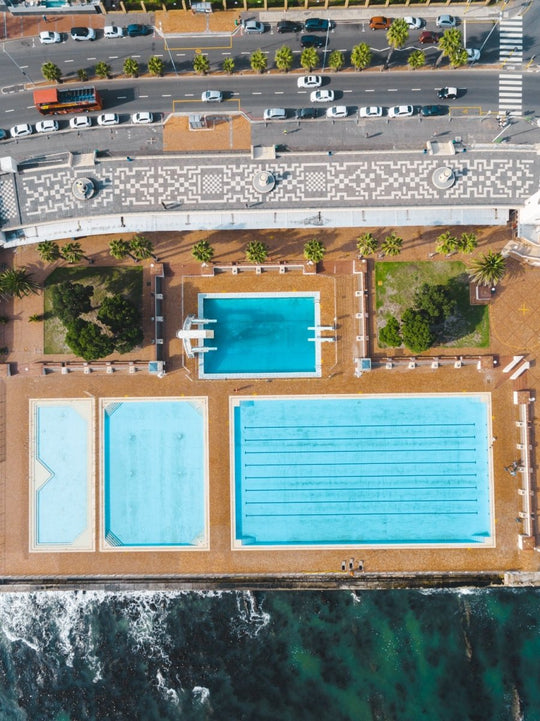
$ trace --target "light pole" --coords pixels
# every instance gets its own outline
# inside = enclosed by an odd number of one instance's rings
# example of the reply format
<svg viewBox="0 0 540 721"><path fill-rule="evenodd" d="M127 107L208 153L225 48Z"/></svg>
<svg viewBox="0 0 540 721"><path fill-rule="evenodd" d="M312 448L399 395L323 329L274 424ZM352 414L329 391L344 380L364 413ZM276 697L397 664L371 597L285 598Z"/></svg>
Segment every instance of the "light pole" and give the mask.
<svg viewBox="0 0 540 721"><path fill-rule="evenodd" d="M330 28L331 21L329 19L328 21L328 25L326 34L325 47L324 46L323 60L322 71L324 71L326 62L326 57L328 45Z"/></svg>

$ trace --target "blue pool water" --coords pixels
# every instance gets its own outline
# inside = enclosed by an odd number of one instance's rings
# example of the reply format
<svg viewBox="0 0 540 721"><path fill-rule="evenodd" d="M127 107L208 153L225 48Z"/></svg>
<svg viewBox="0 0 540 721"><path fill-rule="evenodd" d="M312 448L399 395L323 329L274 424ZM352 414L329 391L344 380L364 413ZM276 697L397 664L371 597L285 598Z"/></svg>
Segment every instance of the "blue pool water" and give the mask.
<svg viewBox="0 0 540 721"><path fill-rule="evenodd" d="M205 454L206 422L205 406L194 398L189 401L173 400L132 401L109 403L104 408L104 492L105 538L110 545L125 546L198 546L206 543L206 514L205 509L206 481Z"/></svg>
<svg viewBox="0 0 540 721"><path fill-rule="evenodd" d="M314 331L308 329L319 324L319 293L277 294L258 294L233 295L199 294L199 316L217 321L206 327L214 331L214 338L205 340L205 346L218 349L201 355L200 377L208 378L231 377L269 377L273 376L306 377L320 375L317 371L319 350L316 343L307 339L315 337Z"/></svg>
<svg viewBox="0 0 540 721"><path fill-rule="evenodd" d="M490 473L488 444L490 408L487 394L486 395L365 397L240 400L234 411L236 541L243 545L394 544L485 544L491 542Z"/></svg>
<svg viewBox="0 0 540 721"><path fill-rule="evenodd" d="M72 544L87 529L88 495L88 450L87 446L88 430L87 421L70 405L38 405L36 409L36 457L49 478L37 489L35 503L37 544Z"/></svg>

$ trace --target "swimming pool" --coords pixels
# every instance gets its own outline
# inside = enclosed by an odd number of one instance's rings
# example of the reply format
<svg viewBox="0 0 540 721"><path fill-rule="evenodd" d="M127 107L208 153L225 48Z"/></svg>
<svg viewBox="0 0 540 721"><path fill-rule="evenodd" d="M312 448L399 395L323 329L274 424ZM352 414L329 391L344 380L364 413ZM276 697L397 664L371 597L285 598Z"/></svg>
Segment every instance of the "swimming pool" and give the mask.
<svg viewBox="0 0 540 721"><path fill-rule="evenodd" d="M202 548L207 546L207 404L204 398L181 399L177 398L123 399L102 399L103 439L102 443L103 507L103 534L105 549L126 547L148 549L159 547L175 547Z"/></svg>
<svg viewBox="0 0 540 721"><path fill-rule="evenodd" d="M444 545L491 546L494 542L492 511L491 454L489 450L491 403L489 394L424 395L257 398L231 400L233 512L234 516L233 547L356 545Z"/></svg>
<svg viewBox="0 0 540 721"><path fill-rule="evenodd" d="M316 335L315 328L320 325L319 292L295 293L198 294L198 317L215 321L206 327L214 332L214 338L204 340L204 346L212 350L199 354L199 377L209 379L228 378L285 377L320 377L320 343L312 340Z"/></svg>

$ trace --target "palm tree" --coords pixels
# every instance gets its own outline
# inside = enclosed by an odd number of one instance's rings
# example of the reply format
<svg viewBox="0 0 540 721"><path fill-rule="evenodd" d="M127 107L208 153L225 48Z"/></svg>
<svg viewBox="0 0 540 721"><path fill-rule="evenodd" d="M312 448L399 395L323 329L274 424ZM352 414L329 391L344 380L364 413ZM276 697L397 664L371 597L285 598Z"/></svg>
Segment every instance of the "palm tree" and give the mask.
<svg viewBox="0 0 540 721"><path fill-rule="evenodd" d="M107 63L103 61L99 61L95 67L95 75L99 78L104 79L108 79L111 74L111 66Z"/></svg>
<svg viewBox="0 0 540 721"><path fill-rule="evenodd" d="M43 64L41 69L43 77L48 81L57 82L59 81L62 75L62 72L58 66L50 61Z"/></svg>
<svg viewBox="0 0 540 721"><path fill-rule="evenodd" d="M207 55L205 55L200 52L196 52L194 57L193 64L193 68L195 72L205 76L210 70L210 64Z"/></svg>
<svg viewBox="0 0 540 721"><path fill-rule="evenodd" d="M356 70L363 70L370 65L372 57L372 52L369 46L364 42L353 47L351 54L351 63Z"/></svg>
<svg viewBox="0 0 540 721"><path fill-rule="evenodd" d="M116 259L122 260L128 256L135 260L136 260L134 256L130 253L130 244L128 241L121 239L116 239L109 242L109 251L111 256Z"/></svg>
<svg viewBox="0 0 540 721"><path fill-rule="evenodd" d="M63 259L69 263L72 264L80 262L83 259L88 261L91 265L94 261L85 255L81 247L80 243L76 241L72 241L67 243L62 247L60 252Z"/></svg>
<svg viewBox="0 0 540 721"><path fill-rule="evenodd" d="M460 251L468 254L472 252L476 249L478 243L476 234L473 232L469 233L463 232L458 242L458 246Z"/></svg>
<svg viewBox="0 0 540 721"><path fill-rule="evenodd" d="M276 51L274 61L276 68L281 71L286 72L290 71L293 65L294 57L292 51L289 47L284 45Z"/></svg>
<svg viewBox="0 0 540 721"><path fill-rule="evenodd" d="M138 261L147 259L151 257L157 262L159 261L158 257L153 252L153 245L151 241L144 236L137 234L132 239L129 244L130 250L134 258Z"/></svg>
<svg viewBox="0 0 540 721"><path fill-rule="evenodd" d="M205 239L199 241L193 246L192 253L193 257L198 261L201 262L203 266L206 266L212 259L214 255L214 250L207 240Z"/></svg>
<svg viewBox="0 0 540 721"><path fill-rule="evenodd" d="M331 52L331 53L328 59L328 67L337 72L341 70L344 66L345 62L345 58L343 52L339 50L335 50Z"/></svg>
<svg viewBox="0 0 540 721"><path fill-rule="evenodd" d="M250 59L250 63L251 67L255 72L264 73L267 69L267 63L268 61L267 56L262 50L258 49L251 54Z"/></svg>
<svg viewBox="0 0 540 721"><path fill-rule="evenodd" d="M302 68L309 72L310 72L319 66L320 62L319 54L316 49L312 47L308 47L303 50L301 54L300 63Z"/></svg>
<svg viewBox="0 0 540 721"><path fill-rule="evenodd" d="M403 239L397 236L394 231L390 235L386 236L384 240L381 245L381 252L386 256L395 256L399 254L402 248L403 243Z"/></svg>
<svg viewBox="0 0 540 721"><path fill-rule="evenodd" d="M421 50L415 50L410 53L408 60L408 64L411 69L418 69L424 66L426 62L425 52Z"/></svg>
<svg viewBox="0 0 540 721"><path fill-rule="evenodd" d="M468 57L467 52L465 48L461 47L454 52L450 55L450 63L453 68L460 67L466 65L468 61Z"/></svg>
<svg viewBox="0 0 540 721"><path fill-rule="evenodd" d="M378 247L378 240L369 232L367 232L358 237L357 242L357 249L361 257L362 256L369 255L375 253Z"/></svg>
<svg viewBox="0 0 540 721"><path fill-rule="evenodd" d="M458 248L458 239L449 232L445 232L440 234L437 239L436 252L447 255L456 252Z"/></svg>
<svg viewBox="0 0 540 721"><path fill-rule="evenodd" d="M309 264L315 264L321 261L325 254L326 250L323 244L320 240L316 239L311 239L304 244L303 254L305 259L307 260Z"/></svg>
<svg viewBox="0 0 540 721"><path fill-rule="evenodd" d="M226 58L223 60L222 67L223 71L230 75L233 74L235 67L235 63L233 58Z"/></svg>
<svg viewBox="0 0 540 721"><path fill-rule="evenodd" d="M403 18L395 18L392 23L386 34L387 40L390 46L390 51L386 63L387 67L389 65L392 54L395 49L401 49L407 40L409 35L408 25Z"/></svg>
<svg viewBox="0 0 540 721"><path fill-rule="evenodd" d="M438 46L441 51L441 54L437 60L435 65L439 66L444 56L450 57L463 46L461 32L456 28L450 28L445 31L440 39L439 38Z"/></svg>
<svg viewBox="0 0 540 721"><path fill-rule="evenodd" d="M160 57L156 56L152 56L148 62L148 71L151 75L161 77L164 73L164 61Z"/></svg>
<svg viewBox="0 0 540 721"><path fill-rule="evenodd" d="M128 77L134 77L134 78L138 77L139 71L139 64L133 57L129 57L124 60L123 66L123 73Z"/></svg>
<svg viewBox="0 0 540 721"><path fill-rule="evenodd" d="M79 81L84 82L88 81L88 73L86 69L82 68L77 70L77 76L79 80Z"/></svg>
<svg viewBox="0 0 540 721"><path fill-rule="evenodd" d="M257 241L250 241L247 246L246 251L246 257L249 262L256 264L260 264L264 263L267 258L268 254L268 250L266 246L263 242Z"/></svg>
<svg viewBox="0 0 540 721"><path fill-rule="evenodd" d="M9 268L0 272L0 296L5 298L15 296L19 299L32 293L37 293L39 289L39 285L33 278L32 273L28 272L25 268Z"/></svg>
<svg viewBox="0 0 540 721"><path fill-rule="evenodd" d="M57 243L53 241L45 241L38 243L37 248L38 253L42 261L49 263L53 262L59 259L61 255L59 247Z"/></svg>
<svg viewBox="0 0 540 721"><path fill-rule="evenodd" d="M487 253L472 260L471 265L468 271L470 278L479 285L490 286L496 286L505 274L506 266L506 261L500 252L496 253L490 250Z"/></svg>

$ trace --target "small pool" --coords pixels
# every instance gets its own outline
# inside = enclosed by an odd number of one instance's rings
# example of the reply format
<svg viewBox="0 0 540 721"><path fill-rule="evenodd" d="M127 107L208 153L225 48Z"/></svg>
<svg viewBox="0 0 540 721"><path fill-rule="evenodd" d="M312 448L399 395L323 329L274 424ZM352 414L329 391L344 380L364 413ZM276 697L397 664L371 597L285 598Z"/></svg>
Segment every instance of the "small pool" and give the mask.
<svg viewBox="0 0 540 721"><path fill-rule="evenodd" d="M233 545L237 547L278 546L378 545L442 545L493 546L491 460L489 448L491 411L489 394L459 394L453 395L313 397L238 399L231 400L231 425L234 429L234 464L232 477L235 521Z"/></svg>
<svg viewBox="0 0 540 721"><path fill-rule="evenodd" d="M319 293L301 293L198 294L198 317L216 321L205 326L214 332L214 338L203 340L208 351L199 354L199 377L208 379L229 378L288 377L320 377L320 343L315 341L315 329L320 323Z"/></svg>

